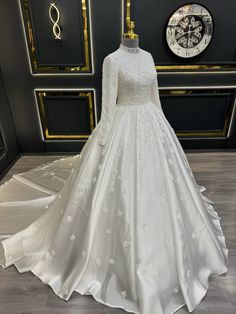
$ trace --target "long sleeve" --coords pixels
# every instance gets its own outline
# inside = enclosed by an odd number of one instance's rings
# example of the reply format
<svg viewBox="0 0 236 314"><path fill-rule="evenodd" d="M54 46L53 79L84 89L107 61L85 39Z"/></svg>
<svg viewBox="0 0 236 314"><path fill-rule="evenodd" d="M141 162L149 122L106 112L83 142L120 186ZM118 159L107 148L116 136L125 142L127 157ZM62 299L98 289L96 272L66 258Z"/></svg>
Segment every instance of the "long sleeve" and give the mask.
<svg viewBox="0 0 236 314"><path fill-rule="evenodd" d="M153 82L151 89L151 98L153 103L156 104L159 109L163 112L160 98L159 94L159 90L158 88L159 84L158 83L157 75L156 73L156 77L154 81ZM153 65L153 67L155 67L155 63L151 54L150 53L151 59L151 61Z"/></svg>
<svg viewBox="0 0 236 314"><path fill-rule="evenodd" d="M156 75L156 78L153 83L152 88L151 95L153 103L157 105L159 109L163 112L160 98L159 93L158 84L158 80Z"/></svg>
<svg viewBox="0 0 236 314"><path fill-rule="evenodd" d="M110 55L107 55L104 59L102 69L102 100L101 117L97 126L98 126L99 139L98 142L99 144L104 145L107 137L109 133L110 128L112 124L116 102L118 89L118 64L114 61Z"/></svg>

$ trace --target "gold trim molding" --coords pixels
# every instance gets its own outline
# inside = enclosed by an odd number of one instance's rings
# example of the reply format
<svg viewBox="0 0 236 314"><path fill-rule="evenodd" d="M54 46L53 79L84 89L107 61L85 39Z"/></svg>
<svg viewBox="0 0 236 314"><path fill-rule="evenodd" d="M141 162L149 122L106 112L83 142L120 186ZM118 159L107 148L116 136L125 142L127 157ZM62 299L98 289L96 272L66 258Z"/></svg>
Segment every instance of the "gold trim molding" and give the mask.
<svg viewBox="0 0 236 314"><path fill-rule="evenodd" d="M208 64L202 65L196 65L192 64L194 65L162 65L155 65L156 71L165 72L163 71L173 72L171 71L182 70L184 71L189 70L194 70L192 71L188 71L193 74L194 74L196 70L205 70L205 71L207 74L210 70L215 71L220 71L223 73L226 71L232 72L230 71L236 71L236 64L235 66L227 65L206 65Z"/></svg>
<svg viewBox="0 0 236 314"><path fill-rule="evenodd" d="M50 90L44 89L46 90L35 89L35 94L38 106L38 110L40 121L41 129L43 136L43 140L60 139L76 139L87 140L91 134L72 134L68 135L60 134L50 134L47 116L45 108L45 103L44 99L48 96L63 96L75 96L80 97L87 98L88 102L89 109L89 113L90 131L92 132L95 127L96 116L95 107L95 89L89 90L60 90L55 89Z"/></svg>

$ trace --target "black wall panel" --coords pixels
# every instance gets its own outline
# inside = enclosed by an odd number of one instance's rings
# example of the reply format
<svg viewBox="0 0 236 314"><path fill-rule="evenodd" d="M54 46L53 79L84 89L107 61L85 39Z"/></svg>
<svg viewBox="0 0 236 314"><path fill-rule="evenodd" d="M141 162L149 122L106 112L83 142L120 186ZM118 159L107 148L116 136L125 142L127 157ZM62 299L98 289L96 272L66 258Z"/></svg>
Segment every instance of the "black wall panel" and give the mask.
<svg viewBox="0 0 236 314"><path fill-rule="evenodd" d="M80 106L77 105L77 99L72 97L68 98L64 97L60 99L53 97L48 97L46 101L47 114L49 118L49 122L50 134L55 134L72 135L80 133L87 134L91 133L90 125L88 124L89 120L81 117L87 117L89 114L89 109L86 104L86 100L80 101Z"/></svg>
<svg viewBox="0 0 236 314"><path fill-rule="evenodd" d="M47 1L27 0L20 0L20 9L22 16L28 48L32 73L54 73L61 72L65 73L76 72L92 73L91 35L90 22L90 2L87 0L70 0L69 5L67 1L60 0L56 3L52 3Z"/></svg>
<svg viewBox="0 0 236 314"><path fill-rule="evenodd" d="M47 141L54 139L78 139L87 140L94 128L97 120L94 104L95 95L93 89L89 90L66 90L62 91L54 89L55 90L35 90L39 109L39 111L42 128L42 135L44 140Z"/></svg>
<svg viewBox="0 0 236 314"><path fill-rule="evenodd" d="M80 1L76 0L70 0L69 6L67 1L57 1L57 4L62 12L66 11L67 15L61 14L62 23L66 24L66 29L63 28L62 37L64 42L60 44L59 40L56 45L52 39L52 33L48 17L48 1L43 1L31 0L29 2L34 24L35 36L37 40L35 44L39 62L40 64L49 65L71 65L79 63L83 64L84 54L81 44L83 41L83 34L80 27L80 22L82 19L82 11ZM73 42L73 49L69 46Z"/></svg>

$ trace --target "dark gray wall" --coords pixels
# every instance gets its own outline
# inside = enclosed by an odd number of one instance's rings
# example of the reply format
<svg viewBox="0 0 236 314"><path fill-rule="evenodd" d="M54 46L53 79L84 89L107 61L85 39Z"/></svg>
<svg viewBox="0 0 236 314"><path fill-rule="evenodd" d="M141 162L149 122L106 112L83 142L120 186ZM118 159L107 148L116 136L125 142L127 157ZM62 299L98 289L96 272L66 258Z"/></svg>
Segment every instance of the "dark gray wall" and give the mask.
<svg viewBox="0 0 236 314"><path fill-rule="evenodd" d="M31 76L26 45L18 0L5 1L0 0L0 39L1 43L0 58L3 78L20 149L21 152L50 152L81 151L86 139L76 139L52 140L44 141L41 136L39 119L36 100L33 92L35 88L95 88L97 108L93 103L99 121L101 106L101 75L102 61L107 54L118 48L121 38L121 2L116 0L91 0L91 9L93 37L94 75L87 75L35 76ZM167 118L176 131L177 135L184 131L195 131L199 129L203 133L214 131L222 131L227 118L231 121L231 131L229 137L221 135L213 137L178 136L184 148L236 148L236 133L233 106L235 100L236 72L232 70L236 63L235 55L236 39L233 35L236 27L235 15L236 9L236 4L235 0L229 0L222 11L222 0L197 1L206 6L211 12L214 18L215 32L213 39L206 51L192 61L191 64L228 64L232 66L231 70L220 73L187 73L158 73L159 84L163 109ZM165 28L168 18L180 6L186 1L162 1L152 0L142 1L134 1L132 9L135 16L136 30L140 37L140 47L151 52L157 65L172 65L181 64L182 61L171 53L165 41ZM192 97L181 96L171 93L177 89L192 91ZM59 112L55 112L55 118L62 122ZM37 23L40 23L40 12L37 18ZM75 57L79 50L74 50ZM70 121L65 121L66 128ZM41 0L48 5L48 1ZM82 122L78 116L78 123ZM202 90L209 87L205 92Z"/></svg>
<svg viewBox="0 0 236 314"><path fill-rule="evenodd" d="M15 130L10 110L9 105L8 99L4 83L2 73L0 67L0 176L14 161L19 153L19 149L16 137Z"/></svg>

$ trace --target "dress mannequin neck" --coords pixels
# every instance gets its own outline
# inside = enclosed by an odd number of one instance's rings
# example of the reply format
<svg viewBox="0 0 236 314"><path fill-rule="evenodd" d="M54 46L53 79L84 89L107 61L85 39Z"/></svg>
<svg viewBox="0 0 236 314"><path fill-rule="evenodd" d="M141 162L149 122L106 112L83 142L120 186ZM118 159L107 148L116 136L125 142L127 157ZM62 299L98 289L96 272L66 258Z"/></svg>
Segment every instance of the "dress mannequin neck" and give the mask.
<svg viewBox="0 0 236 314"><path fill-rule="evenodd" d="M138 39L134 39L124 38L122 37L121 43L125 46L129 48L139 48L139 39L137 38Z"/></svg>

